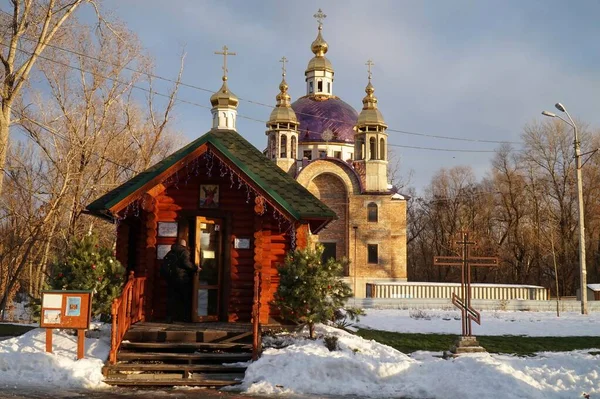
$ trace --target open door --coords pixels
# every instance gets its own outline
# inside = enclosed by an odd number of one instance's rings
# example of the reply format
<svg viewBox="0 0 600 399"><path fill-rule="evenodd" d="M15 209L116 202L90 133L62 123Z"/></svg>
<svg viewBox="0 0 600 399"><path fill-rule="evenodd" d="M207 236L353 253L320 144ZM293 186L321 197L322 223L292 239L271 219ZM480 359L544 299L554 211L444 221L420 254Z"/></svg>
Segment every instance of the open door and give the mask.
<svg viewBox="0 0 600 399"><path fill-rule="evenodd" d="M200 271L195 274L194 281L192 319L195 322L208 321L217 321L219 316L221 292L222 286L222 219L209 218L197 216L195 226L195 240L194 261L196 265L200 267Z"/></svg>

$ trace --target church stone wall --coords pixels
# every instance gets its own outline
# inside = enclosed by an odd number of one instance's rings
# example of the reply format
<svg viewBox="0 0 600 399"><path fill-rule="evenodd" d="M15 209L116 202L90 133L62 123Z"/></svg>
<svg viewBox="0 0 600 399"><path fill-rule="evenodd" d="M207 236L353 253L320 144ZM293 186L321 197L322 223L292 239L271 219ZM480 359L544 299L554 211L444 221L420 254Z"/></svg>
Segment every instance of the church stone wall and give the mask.
<svg viewBox="0 0 600 399"><path fill-rule="evenodd" d="M348 256L347 252L348 200L348 195L343 181L338 177L330 173L323 173L314 178L307 187L309 191L334 211L339 218L332 222L318 234L318 241L322 243L336 243L336 258L340 259Z"/></svg>
<svg viewBox="0 0 600 399"><path fill-rule="evenodd" d="M406 200L392 200L390 194L385 195L353 195L350 201L350 253L354 261L350 268L352 277L356 270L356 278L380 278L400 280L406 280L407 276L406 267ZM368 222L367 207L370 202L378 205L378 222ZM368 244L376 244L378 248L378 263L368 263Z"/></svg>

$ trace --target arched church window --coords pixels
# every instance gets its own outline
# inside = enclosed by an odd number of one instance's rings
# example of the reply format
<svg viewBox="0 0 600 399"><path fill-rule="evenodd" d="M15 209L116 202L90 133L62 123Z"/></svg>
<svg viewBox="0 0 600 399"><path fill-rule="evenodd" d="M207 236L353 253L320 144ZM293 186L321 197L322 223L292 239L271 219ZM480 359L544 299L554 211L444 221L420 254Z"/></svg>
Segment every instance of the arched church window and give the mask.
<svg viewBox="0 0 600 399"><path fill-rule="evenodd" d="M331 82L328 82L327 85L327 93L330 94L331 94Z"/></svg>
<svg viewBox="0 0 600 399"><path fill-rule="evenodd" d="M276 139L274 136L270 136L269 139L269 155L272 159L276 158Z"/></svg>
<svg viewBox="0 0 600 399"><path fill-rule="evenodd" d="M386 139L382 138L380 140L379 159L384 160L385 160L386 156L385 145L385 140Z"/></svg>
<svg viewBox="0 0 600 399"><path fill-rule="evenodd" d="M364 139L362 138L360 138L356 140L356 159L358 160L360 160L364 159Z"/></svg>
<svg viewBox="0 0 600 399"><path fill-rule="evenodd" d="M323 90L323 84L322 80L319 80L317 84L317 92L322 92Z"/></svg>
<svg viewBox="0 0 600 399"><path fill-rule="evenodd" d="M281 135L280 150L280 158L287 158L287 136L285 135Z"/></svg>
<svg viewBox="0 0 600 399"><path fill-rule="evenodd" d="M313 92L313 83L311 80L309 83L309 94L312 94Z"/></svg>
<svg viewBox="0 0 600 399"><path fill-rule="evenodd" d="M376 203L372 202L367 205L368 218L368 222L378 222L378 207Z"/></svg>
<svg viewBox="0 0 600 399"><path fill-rule="evenodd" d="M291 157L292 159L296 159L297 157L297 140L295 136L292 136L291 139Z"/></svg>
<svg viewBox="0 0 600 399"><path fill-rule="evenodd" d="M369 159L374 160L378 159L376 151L377 150L376 139L373 137L371 137L369 143L370 146L369 151L370 149Z"/></svg>

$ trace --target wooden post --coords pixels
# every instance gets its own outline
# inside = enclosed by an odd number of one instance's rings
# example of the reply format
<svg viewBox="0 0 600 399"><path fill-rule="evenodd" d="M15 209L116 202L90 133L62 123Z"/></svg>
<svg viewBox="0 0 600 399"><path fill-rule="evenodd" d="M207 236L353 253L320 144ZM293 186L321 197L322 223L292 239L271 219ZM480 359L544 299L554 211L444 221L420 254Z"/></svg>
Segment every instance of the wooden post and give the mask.
<svg viewBox="0 0 600 399"><path fill-rule="evenodd" d="M53 329L51 328L46 328L46 352L49 353L53 353L52 348L52 339Z"/></svg>
<svg viewBox="0 0 600 399"><path fill-rule="evenodd" d="M78 360L83 358L84 357L85 343L85 330L83 329L78 329L77 332L77 358Z"/></svg>

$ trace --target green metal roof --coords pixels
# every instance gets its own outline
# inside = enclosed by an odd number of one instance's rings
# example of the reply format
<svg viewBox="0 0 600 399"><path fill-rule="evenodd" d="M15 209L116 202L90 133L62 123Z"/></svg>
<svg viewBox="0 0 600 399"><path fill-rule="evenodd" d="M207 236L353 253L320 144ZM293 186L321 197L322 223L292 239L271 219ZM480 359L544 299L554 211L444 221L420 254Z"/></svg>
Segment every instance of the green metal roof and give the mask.
<svg viewBox="0 0 600 399"><path fill-rule="evenodd" d="M258 187L268 194L274 202L278 204L297 220L310 219L337 219L336 214L272 161L267 158L249 142L236 132L231 130L212 130L121 185L96 200L87 206L87 211L92 214L104 217L110 216L110 209L126 198L134 194L183 158L205 144L209 144L243 172Z"/></svg>

